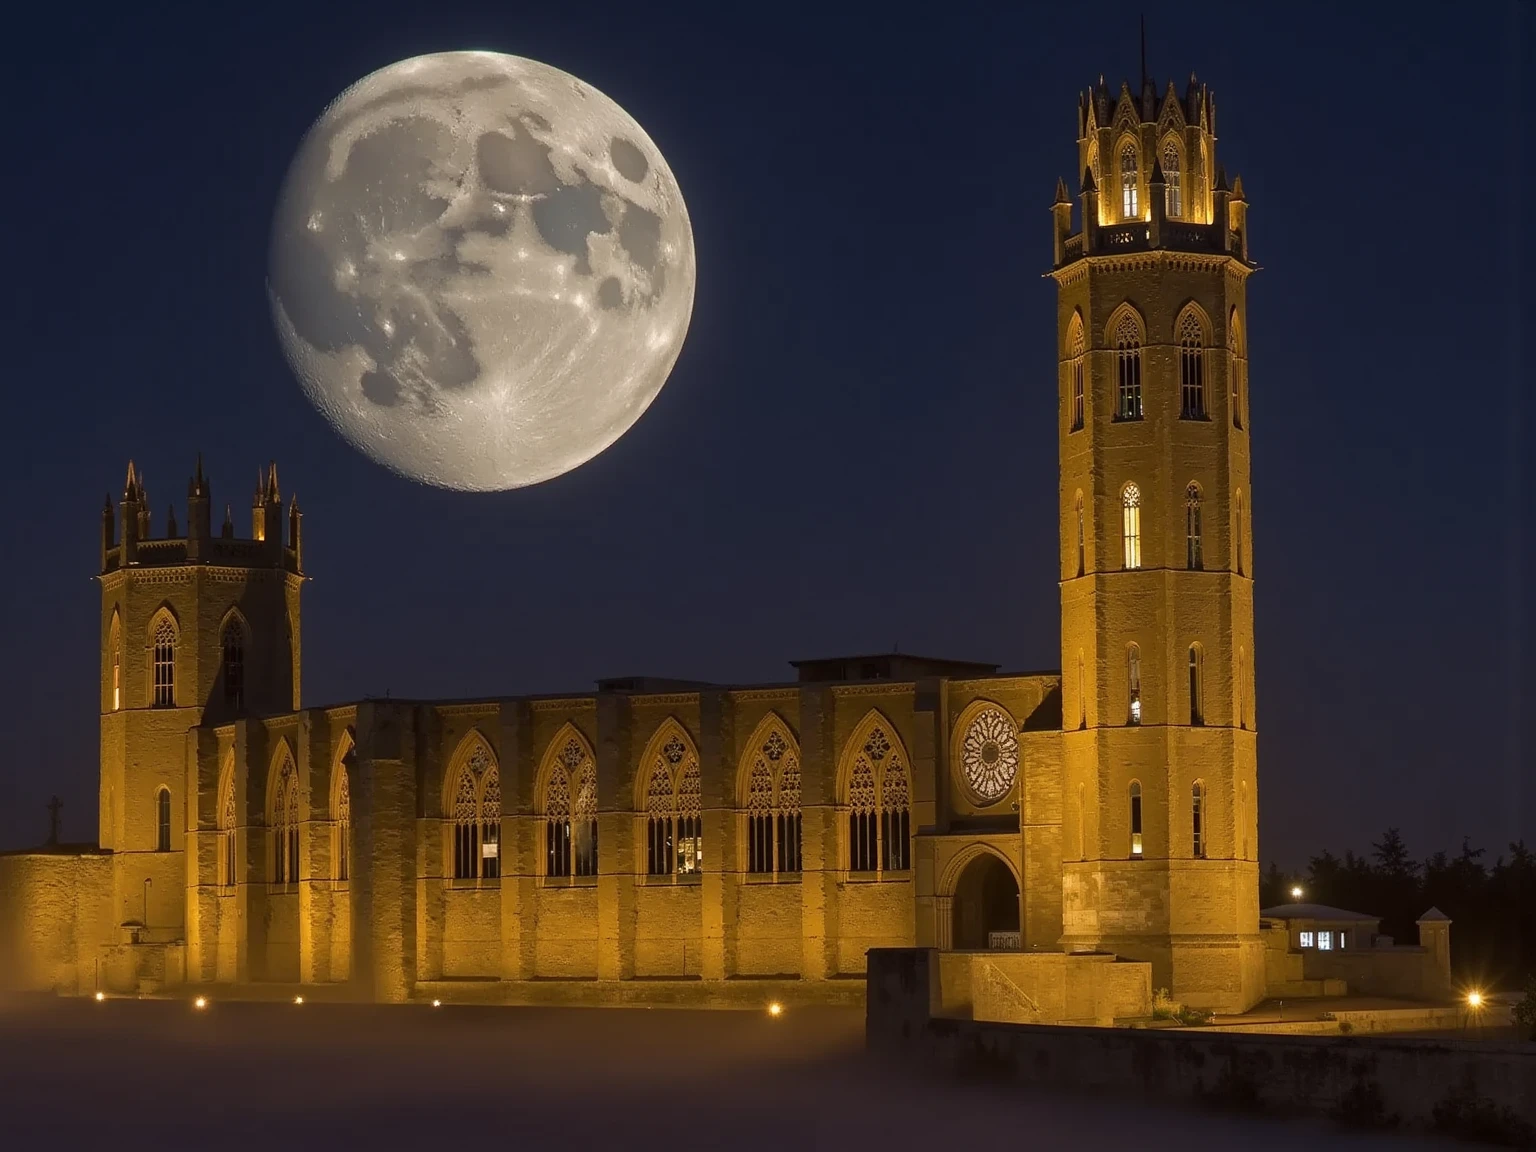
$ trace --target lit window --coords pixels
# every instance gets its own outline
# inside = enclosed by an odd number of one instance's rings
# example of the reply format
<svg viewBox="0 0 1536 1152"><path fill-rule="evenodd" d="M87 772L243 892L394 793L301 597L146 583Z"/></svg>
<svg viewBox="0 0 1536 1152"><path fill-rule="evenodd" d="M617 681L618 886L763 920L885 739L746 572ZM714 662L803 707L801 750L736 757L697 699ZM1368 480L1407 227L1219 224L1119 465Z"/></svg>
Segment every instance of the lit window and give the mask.
<svg viewBox="0 0 1536 1152"><path fill-rule="evenodd" d="M1142 718L1142 713L1139 646L1133 643L1128 648L1127 655L1128 677L1128 725L1140 725Z"/></svg>
<svg viewBox="0 0 1536 1152"><path fill-rule="evenodd" d="M111 692L111 707L113 711L121 709L121 660L122 656L121 639L121 630L118 619L114 613L109 633Z"/></svg>
<svg viewBox="0 0 1536 1152"><path fill-rule="evenodd" d="M175 707L175 656L177 640L177 631L175 625L168 617L162 616L155 627L152 643L152 702L154 707Z"/></svg>
<svg viewBox="0 0 1536 1152"><path fill-rule="evenodd" d="M157 852L167 852L171 850L171 797L168 789L162 787L157 793Z"/></svg>
<svg viewBox="0 0 1536 1152"><path fill-rule="evenodd" d="M654 877L702 872L703 851L701 785L697 758L690 745L675 730L662 746L653 761L646 794L646 872Z"/></svg>
<svg viewBox="0 0 1536 1152"><path fill-rule="evenodd" d="M1304 948L1310 948L1314 946L1314 933L1311 931L1302 931L1298 933L1299 939L1299 947Z"/></svg>
<svg viewBox="0 0 1536 1152"><path fill-rule="evenodd" d="M237 621L231 619L225 626L221 644L223 659L224 689L225 702L231 709L238 711L244 708L243 688L244 680L244 633Z"/></svg>
<svg viewBox="0 0 1536 1152"><path fill-rule="evenodd" d="M1339 931L1337 938L1338 950L1345 950L1347 945L1347 932L1343 931Z"/></svg>
<svg viewBox="0 0 1536 1152"><path fill-rule="evenodd" d="M1083 429L1085 421L1085 350L1081 319L1075 316L1070 335L1069 354L1071 358L1072 398L1072 412L1071 431Z"/></svg>
<svg viewBox="0 0 1536 1152"><path fill-rule="evenodd" d="M906 770L895 744L882 727L872 729L857 757L850 778L847 799L849 811L849 869L856 872L903 871L910 867L910 795Z"/></svg>
<svg viewBox="0 0 1536 1152"><path fill-rule="evenodd" d="M1140 783L1133 781L1130 786L1129 794L1130 816L1130 852L1133 857L1140 857L1143 851L1142 814L1142 789Z"/></svg>
<svg viewBox="0 0 1536 1152"><path fill-rule="evenodd" d="M1192 855L1197 858L1202 858L1206 855L1204 810L1205 791L1202 782L1196 781L1192 788Z"/></svg>
<svg viewBox="0 0 1536 1152"><path fill-rule="evenodd" d="M1179 147L1171 138L1165 143L1162 158L1162 168L1166 183L1165 204L1167 216L1178 217L1182 215L1182 178Z"/></svg>
<svg viewBox="0 0 1536 1152"><path fill-rule="evenodd" d="M1193 644L1188 651L1188 664L1190 703L1190 725L1195 726L1203 725L1203 695L1202 652L1199 644Z"/></svg>
<svg viewBox="0 0 1536 1152"><path fill-rule="evenodd" d="M1203 564L1202 493L1197 483L1191 483L1186 490L1186 523L1187 567L1192 570L1202 570Z"/></svg>
<svg viewBox="0 0 1536 1152"><path fill-rule="evenodd" d="M501 794L498 769L488 747L477 739L460 767L456 780L451 816L453 824L453 875L456 880L495 879L500 877L499 838L501 815Z"/></svg>
<svg viewBox="0 0 1536 1152"><path fill-rule="evenodd" d="M1192 310L1185 313L1180 323L1178 335L1181 391L1181 419L1204 419L1206 415L1204 405L1204 336L1202 322Z"/></svg>
<svg viewBox="0 0 1536 1152"><path fill-rule="evenodd" d="M1126 485L1122 494L1123 516L1123 538L1124 568L1129 570L1141 568L1140 527L1141 498L1138 486L1133 483Z"/></svg>
<svg viewBox="0 0 1536 1152"><path fill-rule="evenodd" d="M1333 932L1326 930L1322 930L1317 933L1317 946L1319 950L1327 951L1333 949Z"/></svg>
<svg viewBox="0 0 1536 1152"><path fill-rule="evenodd" d="M1115 329L1114 338L1116 350L1117 404L1116 418L1120 420L1142 419L1143 413L1141 379L1141 330L1135 318L1128 312L1123 314Z"/></svg>
<svg viewBox="0 0 1536 1152"><path fill-rule="evenodd" d="M1134 145L1127 141L1120 153L1120 171L1122 190L1122 219L1127 221L1139 219L1139 189L1137 155Z"/></svg>

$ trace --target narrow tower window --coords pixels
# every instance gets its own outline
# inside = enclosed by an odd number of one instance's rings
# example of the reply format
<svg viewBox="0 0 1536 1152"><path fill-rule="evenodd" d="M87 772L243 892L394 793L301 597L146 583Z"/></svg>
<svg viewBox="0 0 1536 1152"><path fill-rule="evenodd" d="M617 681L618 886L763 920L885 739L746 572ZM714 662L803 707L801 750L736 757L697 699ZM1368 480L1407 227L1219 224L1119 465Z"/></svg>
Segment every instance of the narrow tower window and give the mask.
<svg viewBox="0 0 1536 1152"><path fill-rule="evenodd" d="M269 823L272 833L273 882L279 885L296 883L299 879L299 796L298 777L292 761L285 755L273 790Z"/></svg>
<svg viewBox="0 0 1536 1152"><path fill-rule="evenodd" d="M1240 489L1236 494L1235 505L1235 522L1234 551L1236 572L1240 576L1244 574L1243 552L1244 536L1243 501L1242 491Z"/></svg>
<svg viewBox="0 0 1536 1152"><path fill-rule="evenodd" d="M226 624L222 638L222 644L225 702L232 709L239 712L244 706L243 686L244 682L244 642L243 631L238 622L232 619Z"/></svg>
<svg viewBox="0 0 1536 1152"><path fill-rule="evenodd" d="M1087 728L1086 719L1086 693L1084 651L1080 648L1078 654L1077 676L1079 707L1079 729Z"/></svg>
<svg viewBox="0 0 1536 1152"><path fill-rule="evenodd" d="M234 796L234 766L231 758L224 771L224 780L221 790L218 825L219 832L221 869L220 882L223 887L232 888L236 883L237 876L236 849L236 832L237 814Z"/></svg>
<svg viewBox="0 0 1536 1152"><path fill-rule="evenodd" d="M1199 643L1190 646L1188 653L1188 668L1190 703L1190 725L1195 726L1203 725L1203 694L1202 653Z"/></svg>
<svg viewBox="0 0 1536 1152"><path fill-rule="evenodd" d="M1079 491L1076 496L1075 506L1076 534L1077 576L1082 577L1085 573L1085 542L1084 501L1082 493Z"/></svg>
<svg viewBox="0 0 1536 1152"><path fill-rule="evenodd" d="M1123 522L1124 568L1128 570L1141 568L1140 528L1140 515L1141 499L1138 486L1133 483L1126 485L1122 495L1123 513Z"/></svg>
<svg viewBox="0 0 1536 1152"><path fill-rule="evenodd" d="M1181 419L1205 419L1204 396L1204 337L1202 324L1193 311L1186 312L1180 323L1178 336L1181 389Z"/></svg>
<svg viewBox="0 0 1536 1152"><path fill-rule="evenodd" d="M121 629L116 613L114 613L109 632L110 685L111 697L111 709L115 711L121 709L121 660L122 656Z"/></svg>
<svg viewBox="0 0 1536 1152"><path fill-rule="evenodd" d="M162 617L157 624L153 635L152 648L152 702L154 707L175 707L175 658L177 635L175 626L168 617Z"/></svg>
<svg viewBox="0 0 1536 1152"><path fill-rule="evenodd" d="M1085 793L1085 788L1084 784L1079 784L1077 794L1077 808L1076 817L1077 835L1079 850L1079 859L1087 860L1087 847L1085 825L1085 810L1086 806Z"/></svg>
<svg viewBox="0 0 1536 1152"><path fill-rule="evenodd" d="M1245 648L1239 646L1236 682L1235 687L1237 724L1241 728L1246 728L1246 718L1244 704L1244 693L1246 673L1246 655Z"/></svg>
<svg viewBox="0 0 1536 1152"><path fill-rule="evenodd" d="M1198 484L1192 482L1186 490L1186 515L1187 567L1192 570L1202 570L1203 564L1202 496Z"/></svg>
<svg viewBox="0 0 1536 1152"><path fill-rule="evenodd" d="M1122 149L1120 155L1120 171L1122 191L1122 220L1129 221L1139 219L1139 181L1136 148L1128 141Z"/></svg>
<svg viewBox="0 0 1536 1152"><path fill-rule="evenodd" d="M1197 858L1203 858L1206 854L1204 815L1205 790L1202 782L1196 780L1192 789L1192 855Z"/></svg>
<svg viewBox="0 0 1536 1152"><path fill-rule="evenodd" d="M1072 413L1071 430L1076 431L1084 428L1085 418L1085 350L1081 322L1074 318L1070 339L1072 394Z"/></svg>
<svg viewBox="0 0 1536 1152"><path fill-rule="evenodd" d="M1141 380L1141 340L1140 329L1135 319L1127 312L1117 324L1115 332L1117 387L1117 420L1141 419L1143 415Z"/></svg>
<svg viewBox="0 0 1536 1152"><path fill-rule="evenodd" d="M1132 857L1141 857L1143 852L1142 811L1142 788L1139 782L1134 781L1130 784L1129 793L1130 840L1130 853Z"/></svg>
<svg viewBox="0 0 1536 1152"><path fill-rule="evenodd" d="M1230 355L1229 360L1229 370L1231 394L1232 427L1241 430L1243 426L1242 415L1242 382L1246 372L1246 365L1242 351L1240 324L1236 308L1230 313L1228 338Z"/></svg>
<svg viewBox="0 0 1536 1152"><path fill-rule="evenodd" d="M350 877L351 830L350 823L350 785L347 761L351 758L350 754L337 765L338 777L335 790L333 860L334 875L337 882L348 882Z"/></svg>
<svg viewBox="0 0 1536 1152"><path fill-rule="evenodd" d="M1142 713L1139 646L1134 643L1128 646L1127 655L1128 687L1128 715L1127 724L1138 725L1142 722Z"/></svg>
<svg viewBox="0 0 1536 1152"><path fill-rule="evenodd" d="M1179 149L1177 143L1171 139L1165 142L1162 159L1162 168L1166 183L1165 203L1166 213L1169 217L1182 217L1182 178Z"/></svg>
<svg viewBox="0 0 1536 1152"><path fill-rule="evenodd" d="M158 790L156 799L157 819L157 839L156 850L160 852L167 852L171 850L171 798L169 790L163 787Z"/></svg>

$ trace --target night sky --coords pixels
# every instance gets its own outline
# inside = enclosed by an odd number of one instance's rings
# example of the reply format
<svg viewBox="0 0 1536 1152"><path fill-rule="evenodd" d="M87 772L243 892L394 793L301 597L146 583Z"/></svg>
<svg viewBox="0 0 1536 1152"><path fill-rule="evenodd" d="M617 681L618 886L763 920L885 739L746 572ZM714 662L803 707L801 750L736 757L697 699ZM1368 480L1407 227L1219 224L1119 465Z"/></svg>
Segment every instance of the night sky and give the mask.
<svg viewBox="0 0 1536 1152"><path fill-rule="evenodd" d="M157 535L202 449L217 511L230 502L245 535L257 467L272 457L305 511L304 704L323 705L374 695L445 697L584 690L598 677L652 673L728 682L789 680L791 658L890 650L1000 662L1008 669L1058 668L1056 388L1049 204L1059 175L1075 193L1075 95L1099 77L1137 79L1139 6L1054 5L1016 14L944 4L907 19L896 4L847 15L834 6L375 3L242 6L183 18L129 4L97 13L55 4L8 28L4 397L5 525L0 588L0 846L41 841L51 792L64 797L66 839L96 835L98 516L104 492L120 496L130 455L146 470ZM1148 69L1161 87L1197 72L1218 97L1219 156L1251 200L1250 329L1262 858L1296 865L1322 846L1363 848L1387 825L1400 825L1414 852L1536 837L1532 690L1531 374L1529 293L1533 19L1528 5L1417 9L1298 5L1148 8ZM307 126L348 83L402 57L470 47L524 54L570 71L616 98L657 142L680 182L694 226L700 276L690 333L670 383L626 437L575 473L531 489L486 496L431 490L391 475L344 444L309 405L279 354L264 289L269 219L286 166Z"/></svg>

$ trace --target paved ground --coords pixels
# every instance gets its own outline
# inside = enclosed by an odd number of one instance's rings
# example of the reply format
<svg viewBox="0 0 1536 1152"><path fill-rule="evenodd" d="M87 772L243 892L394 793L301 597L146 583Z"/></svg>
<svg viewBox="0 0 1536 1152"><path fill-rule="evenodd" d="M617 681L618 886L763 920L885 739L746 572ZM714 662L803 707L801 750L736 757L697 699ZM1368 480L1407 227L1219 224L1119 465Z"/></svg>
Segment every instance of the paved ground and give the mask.
<svg viewBox="0 0 1536 1152"><path fill-rule="evenodd" d="M1007 1146L1088 1149L1355 1149L1411 1147L1413 1142L1343 1134L1327 1126L1206 1115L933 1081L871 1061L862 1051L862 1014L840 1009L801 1009L774 1020L759 1012L221 1003L197 1013L187 1000L0 1002L0 1146L61 1148L262 1150L388 1148L652 1148L689 1152L711 1149L931 1149Z"/></svg>

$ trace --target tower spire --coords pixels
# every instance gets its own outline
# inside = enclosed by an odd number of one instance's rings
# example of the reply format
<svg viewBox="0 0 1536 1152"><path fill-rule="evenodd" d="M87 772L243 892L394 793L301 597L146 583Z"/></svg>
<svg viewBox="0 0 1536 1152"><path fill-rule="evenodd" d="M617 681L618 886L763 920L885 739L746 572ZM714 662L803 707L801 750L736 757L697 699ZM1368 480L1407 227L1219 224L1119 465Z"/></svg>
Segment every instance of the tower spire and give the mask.
<svg viewBox="0 0 1536 1152"><path fill-rule="evenodd" d="M1145 13L1140 16L1140 48L1141 82L1142 89L1146 88L1148 80L1146 57Z"/></svg>

